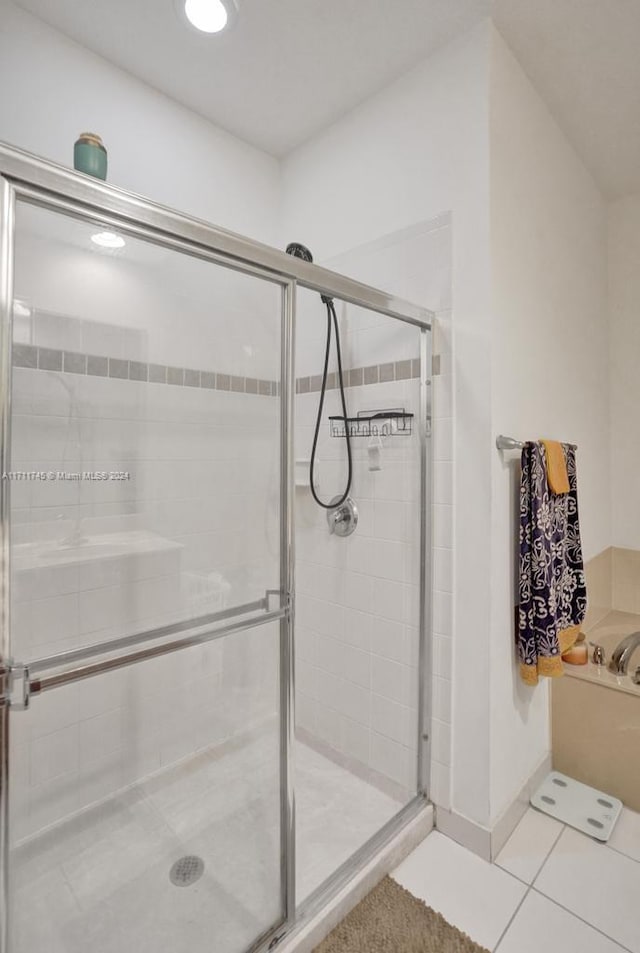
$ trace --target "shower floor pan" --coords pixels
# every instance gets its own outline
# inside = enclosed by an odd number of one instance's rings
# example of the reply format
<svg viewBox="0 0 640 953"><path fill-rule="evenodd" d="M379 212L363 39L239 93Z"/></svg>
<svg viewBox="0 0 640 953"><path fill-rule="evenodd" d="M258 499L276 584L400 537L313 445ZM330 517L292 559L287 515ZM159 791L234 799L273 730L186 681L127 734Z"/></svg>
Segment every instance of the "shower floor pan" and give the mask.
<svg viewBox="0 0 640 953"><path fill-rule="evenodd" d="M13 952L18 953L122 953L126 948L141 953L173 953L177 950L205 951L213 948L222 953L244 953L264 923L277 918L273 882L280 851L276 764L271 741L261 736L220 756L203 753L36 837L14 851ZM297 900L303 900L400 809L400 803L302 743L297 745ZM202 860L201 874L186 886L176 886L170 875L175 864L189 856Z"/></svg>

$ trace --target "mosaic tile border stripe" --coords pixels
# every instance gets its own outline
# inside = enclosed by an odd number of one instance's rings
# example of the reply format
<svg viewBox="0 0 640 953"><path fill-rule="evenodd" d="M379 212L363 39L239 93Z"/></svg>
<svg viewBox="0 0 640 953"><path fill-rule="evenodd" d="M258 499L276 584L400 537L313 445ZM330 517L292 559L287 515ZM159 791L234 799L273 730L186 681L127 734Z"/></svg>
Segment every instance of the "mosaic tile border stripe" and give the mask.
<svg viewBox="0 0 640 953"><path fill-rule="evenodd" d="M278 396L280 382L208 371L79 353L23 344L13 344L13 365L22 368L62 372L116 379L236 392L264 396Z"/></svg>
<svg viewBox="0 0 640 953"><path fill-rule="evenodd" d="M419 378L420 374L420 358L413 358L399 361L354 368L345 371L345 386L353 387ZM322 375L297 378L296 383L296 393L300 394L321 391ZM333 372L328 375L327 382L327 389L338 389L338 379L337 372Z"/></svg>
<svg viewBox="0 0 640 953"><path fill-rule="evenodd" d="M82 375L225 391L264 396L278 396L280 389L278 381L231 375L222 373L101 356L16 343L13 347L13 365L21 368L72 373ZM414 358L345 370L345 386L352 387L420 378L420 358ZM320 392L322 375L296 378L296 394ZM337 371L328 374L327 389L338 389Z"/></svg>

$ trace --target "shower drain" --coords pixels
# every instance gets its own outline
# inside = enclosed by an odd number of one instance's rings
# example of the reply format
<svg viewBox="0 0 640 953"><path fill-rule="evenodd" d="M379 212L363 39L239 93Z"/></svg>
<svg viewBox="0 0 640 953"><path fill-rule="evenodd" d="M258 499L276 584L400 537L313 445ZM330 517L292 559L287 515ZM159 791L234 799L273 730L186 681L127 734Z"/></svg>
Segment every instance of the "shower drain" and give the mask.
<svg viewBox="0 0 640 953"><path fill-rule="evenodd" d="M171 882L175 885L181 887L189 886L199 880L204 871L204 862L200 857L193 855L188 855L181 858L172 865L169 875Z"/></svg>

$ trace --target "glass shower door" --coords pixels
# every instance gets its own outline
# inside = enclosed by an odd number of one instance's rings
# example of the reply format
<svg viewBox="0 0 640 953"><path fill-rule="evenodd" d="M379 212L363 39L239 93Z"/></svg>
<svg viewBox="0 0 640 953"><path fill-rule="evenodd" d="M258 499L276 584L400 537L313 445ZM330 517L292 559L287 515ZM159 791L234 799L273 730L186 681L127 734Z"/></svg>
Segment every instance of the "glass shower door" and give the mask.
<svg viewBox="0 0 640 953"><path fill-rule="evenodd" d="M90 947L102 953L215 949L219 953L242 953L272 933L285 917L290 807L287 792L287 657L286 448L283 370L286 365L285 283L253 269L227 268L224 261L152 232L93 221L80 211L18 200L14 240L10 469L10 556L12 695L9 722L11 953L79 953Z"/></svg>
<svg viewBox="0 0 640 953"><path fill-rule="evenodd" d="M297 898L301 902L314 905L336 878L336 870L352 870L354 856L424 790L426 752L421 674L427 666L424 641L428 568L425 560L428 519L423 502L427 496L428 469L426 427L430 411L427 382L430 363L429 331L335 298L341 341L344 393L348 418L345 422L334 354L329 364L330 384L323 399L320 426L317 431L326 330L317 293L298 292L296 316L296 459L308 459L316 432L315 478L324 502L341 497L351 476L349 494L359 514L353 535L327 531L326 513L318 507L307 485L296 493L296 802ZM352 459L348 464L347 435Z"/></svg>

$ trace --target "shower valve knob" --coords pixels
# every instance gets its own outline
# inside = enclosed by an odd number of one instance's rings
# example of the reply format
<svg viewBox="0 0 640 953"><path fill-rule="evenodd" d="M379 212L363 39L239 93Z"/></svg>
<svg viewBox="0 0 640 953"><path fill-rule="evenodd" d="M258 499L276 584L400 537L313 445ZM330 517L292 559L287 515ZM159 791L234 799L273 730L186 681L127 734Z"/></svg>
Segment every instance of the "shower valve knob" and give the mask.
<svg viewBox="0 0 640 953"><path fill-rule="evenodd" d="M355 531L358 521L358 511L355 502L350 496L341 504L327 511L327 521L330 533L340 537L345 537L350 535ZM339 496L333 499L337 502L340 498Z"/></svg>

